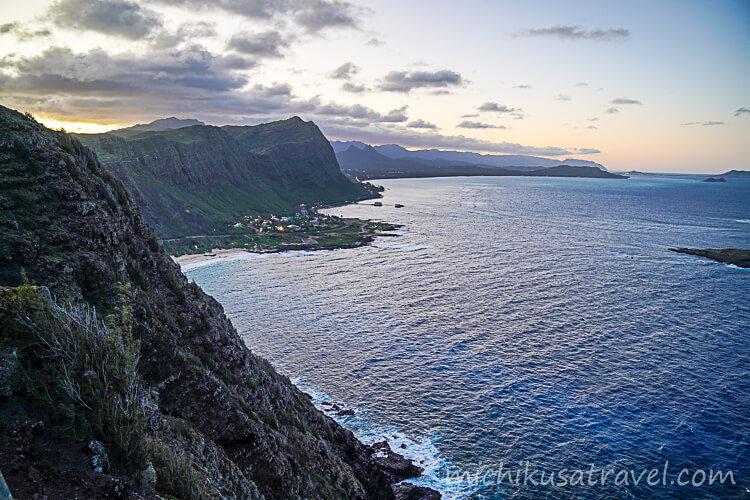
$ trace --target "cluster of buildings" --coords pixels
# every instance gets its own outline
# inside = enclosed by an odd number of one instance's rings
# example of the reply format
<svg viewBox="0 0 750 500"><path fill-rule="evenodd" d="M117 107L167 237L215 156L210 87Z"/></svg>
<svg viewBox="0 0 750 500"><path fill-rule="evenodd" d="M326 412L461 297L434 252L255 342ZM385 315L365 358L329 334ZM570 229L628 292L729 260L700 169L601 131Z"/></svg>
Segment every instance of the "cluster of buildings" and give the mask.
<svg viewBox="0 0 750 500"><path fill-rule="evenodd" d="M294 216L278 217L274 215L266 216L259 215L255 216L247 216L243 217L243 221L235 223L232 227L239 228L248 228L260 233L283 232L294 232L324 228L340 218L333 216L320 215L309 209L304 205L299 205L294 208L296 212Z"/></svg>

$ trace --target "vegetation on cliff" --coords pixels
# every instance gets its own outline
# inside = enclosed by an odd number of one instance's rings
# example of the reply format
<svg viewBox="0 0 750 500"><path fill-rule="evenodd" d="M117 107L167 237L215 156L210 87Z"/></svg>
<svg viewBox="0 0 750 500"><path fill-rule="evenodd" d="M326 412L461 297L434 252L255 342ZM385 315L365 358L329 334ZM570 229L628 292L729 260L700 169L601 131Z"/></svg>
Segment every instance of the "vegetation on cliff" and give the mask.
<svg viewBox="0 0 750 500"><path fill-rule="evenodd" d="M352 434L315 409L307 397L267 362L250 353L224 314L221 305L186 278L164 252L123 185L100 165L95 155L68 134L48 130L22 114L0 107L0 317L0 441L11 444L0 451L3 473L12 491L28 496L83 497L172 495L183 498L393 498L390 483L395 479Z"/></svg>
<svg viewBox="0 0 750 500"><path fill-rule="evenodd" d="M296 204L335 204L378 196L376 190L370 185L352 182L342 175L332 148L315 124L295 117L287 120L252 126L231 126L219 127L199 125L167 130L112 132L104 134L83 134L77 136L84 144L94 150L102 163L123 183L138 205L148 225L152 227L159 238L172 238L225 232L228 226L244 216L262 214L291 215Z"/></svg>

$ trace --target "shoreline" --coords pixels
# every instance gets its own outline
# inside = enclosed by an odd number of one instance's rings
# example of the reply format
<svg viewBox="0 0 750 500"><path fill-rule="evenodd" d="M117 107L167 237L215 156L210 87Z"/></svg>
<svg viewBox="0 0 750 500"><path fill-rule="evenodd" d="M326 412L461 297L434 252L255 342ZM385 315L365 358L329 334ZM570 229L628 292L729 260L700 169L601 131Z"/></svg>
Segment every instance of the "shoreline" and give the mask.
<svg viewBox="0 0 750 500"><path fill-rule="evenodd" d="M327 245L301 244L257 250L252 250L245 248L216 248L209 252L193 254L174 255L170 255L171 259L180 266L184 266L214 259L218 260L225 259L238 254L255 254L257 255L281 253L295 251L319 251L357 248L369 245L375 241L375 237L397 237L400 235L393 233L381 233L374 235L368 235L356 242L352 243Z"/></svg>

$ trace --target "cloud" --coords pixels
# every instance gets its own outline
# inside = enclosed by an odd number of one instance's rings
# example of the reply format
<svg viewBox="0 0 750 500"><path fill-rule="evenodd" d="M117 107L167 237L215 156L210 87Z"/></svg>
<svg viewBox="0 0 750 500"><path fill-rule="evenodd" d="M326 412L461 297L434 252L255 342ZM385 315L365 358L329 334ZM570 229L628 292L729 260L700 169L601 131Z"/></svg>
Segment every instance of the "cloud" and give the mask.
<svg viewBox="0 0 750 500"><path fill-rule="evenodd" d="M213 24L206 22L201 22L191 23L193 22L180 25L177 30L173 31L163 29L154 34L150 40L153 48L158 49L174 48L187 41L194 43L198 38L213 37L217 35L216 29Z"/></svg>
<svg viewBox="0 0 750 500"><path fill-rule="evenodd" d="M597 121L601 120L597 117L594 117L589 119L587 120L593 122L595 121Z"/></svg>
<svg viewBox="0 0 750 500"><path fill-rule="evenodd" d="M611 104L624 105L642 105L643 103L637 100L627 98L619 97L621 98L616 98L609 102L613 103Z"/></svg>
<svg viewBox="0 0 750 500"><path fill-rule="evenodd" d="M289 41L284 39L280 33L276 31L269 30L264 32L256 33L243 32L233 35L227 46L232 49L244 54L252 55L260 57L268 57L277 58L283 56L282 50L289 46Z"/></svg>
<svg viewBox="0 0 750 500"><path fill-rule="evenodd" d="M407 106L391 110L387 113L383 114L372 109L359 104L351 105L347 105L330 102L323 105L318 97L317 97L307 101L306 106L302 106L309 112L318 115L331 116L361 120L372 123L396 123L405 122L409 119L406 113Z"/></svg>
<svg viewBox="0 0 750 500"><path fill-rule="evenodd" d="M574 148L573 152L576 154L581 155L597 154L602 152L600 150L591 148Z"/></svg>
<svg viewBox="0 0 750 500"><path fill-rule="evenodd" d="M343 64L330 73L330 77L334 79L348 79L359 71L359 69L353 62L348 62Z"/></svg>
<svg viewBox="0 0 750 500"><path fill-rule="evenodd" d="M5 101L13 103L33 99L33 107L23 106L30 111L73 121L99 120L111 123L142 119L160 114L195 113L230 116L271 111L287 107L290 100L289 92L275 84L269 87L256 85L249 87L244 71L254 66L254 62L243 57L233 55L223 56L213 54L201 47L194 46L178 50L154 50L137 54L131 53L111 54L99 48L78 54L65 47L53 47L33 56L6 56L0 60L0 89Z"/></svg>
<svg viewBox="0 0 750 500"><path fill-rule="evenodd" d="M365 85L361 85L350 82L344 82L341 87L341 90L352 93L359 94L366 92L369 89Z"/></svg>
<svg viewBox="0 0 750 500"><path fill-rule="evenodd" d="M374 47L382 46L385 42L376 37L371 37L366 43L366 45Z"/></svg>
<svg viewBox="0 0 750 500"><path fill-rule="evenodd" d="M501 128L503 129L507 127L502 126L498 126L486 123L465 120L461 122L455 126L459 128L476 129L496 129Z"/></svg>
<svg viewBox="0 0 750 500"><path fill-rule="evenodd" d="M725 123L721 121L705 121L703 122L689 122L683 123L680 125L685 126L691 126L695 125L708 126L715 126L722 125Z"/></svg>
<svg viewBox="0 0 750 500"><path fill-rule="evenodd" d="M137 40L148 36L162 26L162 21L154 12L142 8L139 4L126 0L61 0L52 5L48 12L50 19L58 26L63 28L94 31L110 35L114 35L133 40Z"/></svg>
<svg viewBox="0 0 750 500"><path fill-rule="evenodd" d="M598 129L598 127L596 126L591 125L587 126L587 129Z"/></svg>
<svg viewBox="0 0 750 500"><path fill-rule="evenodd" d="M472 114L465 114L460 116L460 118L472 118L480 116L481 115L474 113L470 113Z"/></svg>
<svg viewBox="0 0 750 500"><path fill-rule="evenodd" d="M14 34L19 41L26 41L38 38L47 37L51 35L51 31L46 28L42 28L34 30L24 28L19 22L13 22L0 25L0 35L5 34Z"/></svg>
<svg viewBox="0 0 750 500"><path fill-rule="evenodd" d="M587 87L589 83L585 82L580 81L582 82L577 82L575 86L578 87Z"/></svg>
<svg viewBox="0 0 750 500"><path fill-rule="evenodd" d="M335 0L330 1L322 0L308 0L301 2L303 6L295 16L295 21L301 26L312 32L317 32L325 28L334 27L339 27L358 28L358 23L353 5L347 2Z"/></svg>
<svg viewBox="0 0 750 500"><path fill-rule="evenodd" d="M562 94L558 94L555 98L556 100L565 101L570 101L571 99L572 98L568 95Z"/></svg>
<svg viewBox="0 0 750 500"><path fill-rule="evenodd" d="M746 114L750 113L750 108L746 107L740 107L735 111L734 116L741 116L742 114Z"/></svg>
<svg viewBox="0 0 750 500"><path fill-rule="evenodd" d="M410 128L429 129L435 129L439 128L434 124L429 122L427 122L421 119L417 119L408 123L406 127Z"/></svg>
<svg viewBox="0 0 750 500"><path fill-rule="evenodd" d="M203 10L218 9L254 20L269 20L275 18L281 20L293 19L297 24L309 32L316 33L327 28L358 28L358 19L366 10L355 6L347 1L333 0L154 0L164 4L185 7L195 10Z"/></svg>
<svg viewBox="0 0 750 500"><path fill-rule="evenodd" d="M520 109L515 108L511 108L507 106L503 105L499 105L498 103L494 102L486 102L477 108L479 111L486 112L511 113L520 111Z"/></svg>
<svg viewBox="0 0 750 500"><path fill-rule="evenodd" d="M436 88L453 87L463 85L464 82L460 74L447 70L441 70L436 72L422 71L407 72L403 71L392 71L385 76L378 88L383 91L400 92L408 93L412 90L420 88Z"/></svg>
<svg viewBox="0 0 750 500"><path fill-rule="evenodd" d="M534 28L523 31L519 35L550 37L556 37L561 39L574 40L614 41L622 41L626 39L630 36L630 30L623 28L597 29L589 30L583 29L579 26L571 25L556 25L548 28Z"/></svg>
<svg viewBox="0 0 750 500"><path fill-rule="evenodd" d="M519 89L531 89L532 87L531 85L523 84L519 85L516 85L512 88Z"/></svg>
<svg viewBox="0 0 750 500"><path fill-rule="evenodd" d="M607 109L606 108L605 113L611 114L614 114L619 113L619 109L615 107L611 107Z"/></svg>

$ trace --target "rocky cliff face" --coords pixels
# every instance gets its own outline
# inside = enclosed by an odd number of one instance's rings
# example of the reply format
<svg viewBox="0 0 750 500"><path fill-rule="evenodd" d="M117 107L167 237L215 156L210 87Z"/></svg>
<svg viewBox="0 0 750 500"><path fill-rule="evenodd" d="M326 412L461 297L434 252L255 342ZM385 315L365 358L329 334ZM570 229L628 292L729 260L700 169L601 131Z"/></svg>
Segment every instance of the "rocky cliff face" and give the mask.
<svg viewBox="0 0 750 500"><path fill-rule="evenodd" d="M40 449L81 450L89 440L101 440L114 456L110 474L126 478L117 488L147 496L156 492L186 497L285 498L393 498L389 477L372 457L372 450L358 442L352 434L315 409L307 397L264 361L249 352L224 314L221 305L187 280L161 249L124 186L100 165L94 153L66 133L50 131L19 113L0 106L0 287L20 287L3 291L0 309L0 385L10 387L0 395L0 407L10 423L12 414L28 424L30 415L44 423L40 435L49 437L38 450L41 457L55 455ZM137 148L107 136L98 138L99 148L124 147L134 163L152 154L172 160L158 163L162 175L174 177L176 184L202 185L210 176L209 167L186 180L187 153L200 153L201 145L175 142L157 147L157 138L143 138ZM94 494L81 490L81 475L66 469L64 456L47 465L57 472L42 475L45 466L7 448L17 466L2 471L12 490L21 486L47 492L44 478L55 477L57 493ZM50 331L81 340L93 353L81 348L63 355L45 357ZM120 387L102 374L111 364L123 363L118 378L130 366L135 374ZM134 401L120 421L108 423L100 415L112 411L110 401ZM0 441L23 439L13 425L0 425ZM114 394L99 402L86 395L97 387L96 380ZM237 142L229 132L203 126L200 134ZM121 435L137 416L141 430L124 443ZM214 165L234 162L234 153L212 158ZM93 320L76 308L94 306ZM98 356L110 361L87 367ZM70 377L74 383L65 385L59 379ZM114 428L119 437L106 434Z"/></svg>
<svg viewBox="0 0 750 500"><path fill-rule="evenodd" d="M125 186L137 203L146 221L161 238L206 234L225 230L228 225L249 214L291 214L295 204L337 203L373 196L367 186L350 182L341 173L332 148L315 124L296 118L257 126L219 127L197 125L178 129L121 134L117 132L77 136L81 141L96 152L100 160Z"/></svg>

